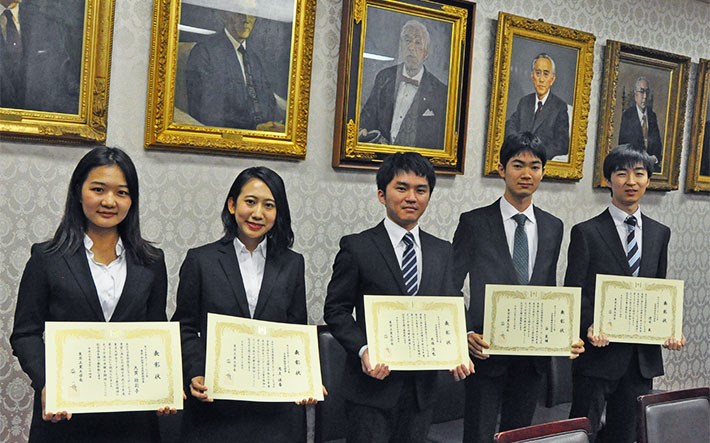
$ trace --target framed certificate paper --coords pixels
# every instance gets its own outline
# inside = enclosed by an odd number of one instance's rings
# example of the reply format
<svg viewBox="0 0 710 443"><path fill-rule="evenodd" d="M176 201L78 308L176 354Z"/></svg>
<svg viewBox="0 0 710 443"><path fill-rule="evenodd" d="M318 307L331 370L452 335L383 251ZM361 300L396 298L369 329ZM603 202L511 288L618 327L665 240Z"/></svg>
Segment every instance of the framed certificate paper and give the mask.
<svg viewBox="0 0 710 443"><path fill-rule="evenodd" d="M65 411L73 413L157 410L166 406L182 410L183 402L181 352L179 326L178 322L127 322L123 323L89 322L45 322L46 385L46 410L53 412Z"/></svg>
<svg viewBox="0 0 710 443"><path fill-rule="evenodd" d="M483 338L491 347L483 353L491 354L551 356L569 356L571 352L571 345L579 340L579 331L581 296L581 288L551 287L509 285L486 285Z"/></svg>
<svg viewBox="0 0 710 443"><path fill-rule="evenodd" d="M447 370L469 362L463 297L423 296L379 296L365 295L364 300L364 307L367 338L370 362L373 367L380 362L388 365L390 370Z"/></svg>
<svg viewBox="0 0 710 443"><path fill-rule="evenodd" d="M594 320L594 335L605 334L611 342L620 342L646 344L662 344L671 337L680 339L682 334L684 281L680 280L659 279L608 275L598 274L596 282Z"/></svg>
<svg viewBox="0 0 710 443"><path fill-rule="evenodd" d="M263 321L208 313L207 340L205 382L210 398L231 400L281 402L293 402L308 398L323 399L317 332L316 325L298 325Z"/></svg>

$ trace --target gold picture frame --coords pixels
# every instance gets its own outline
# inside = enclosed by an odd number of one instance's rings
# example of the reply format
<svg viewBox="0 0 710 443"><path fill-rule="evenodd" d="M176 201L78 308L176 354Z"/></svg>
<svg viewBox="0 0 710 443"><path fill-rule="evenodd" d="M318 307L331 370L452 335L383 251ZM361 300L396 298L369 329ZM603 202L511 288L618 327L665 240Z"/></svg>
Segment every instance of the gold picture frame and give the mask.
<svg viewBox="0 0 710 443"><path fill-rule="evenodd" d="M15 40L6 34L0 37L3 57L13 57L11 47L18 48L13 62L3 62L0 66L0 134L12 138L37 138L49 141L80 141L94 143L104 143L106 139L108 98L115 0L87 0L83 2L50 2L42 6L32 2L15 3L9 10L16 10Z"/></svg>
<svg viewBox="0 0 710 443"><path fill-rule="evenodd" d="M586 145L595 38L593 34L506 13L499 11L487 144L484 171L486 175L497 175L500 150L507 132L531 131L542 140L548 157L545 169L545 178L572 180L581 180ZM540 59L546 59L552 71L551 81L543 95L544 105L535 113L537 92L533 74Z"/></svg>
<svg viewBox="0 0 710 443"><path fill-rule="evenodd" d="M691 134L691 143L687 171L685 192L710 192L710 127L707 122L710 115L708 108L710 104L709 96L710 84L710 60L700 59L697 71L697 84L695 92L695 102Z"/></svg>
<svg viewBox="0 0 710 443"><path fill-rule="evenodd" d="M421 1L415 0L343 0L343 10L334 132L333 167L364 169L376 169L388 154L402 151L417 152L430 159L437 172L447 174L463 174L471 64L475 18L475 3L452 0ZM398 92L410 99L395 98ZM404 46L405 39L409 39L408 48ZM397 110L399 118L393 117Z"/></svg>
<svg viewBox="0 0 710 443"><path fill-rule="evenodd" d="M247 0L184 0L180 1L154 0L153 19L145 136L145 148L152 149L303 160L306 155L308 113L316 2L307 0L263 0L257 3ZM237 49L241 40L246 40L246 61L241 49ZM238 26L249 26L246 34L240 36Z"/></svg>
<svg viewBox="0 0 710 443"><path fill-rule="evenodd" d="M668 191L678 189L682 145L690 61L688 57L607 39L604 61L604 68L593 185L595 187L609 187L603 175L603 161L609 151L618 144L627 143L644 148L657 159L648 189ZM646 121L646 136L642 134L642 121ZM653 109L659 109L658 114Z"/></svg>

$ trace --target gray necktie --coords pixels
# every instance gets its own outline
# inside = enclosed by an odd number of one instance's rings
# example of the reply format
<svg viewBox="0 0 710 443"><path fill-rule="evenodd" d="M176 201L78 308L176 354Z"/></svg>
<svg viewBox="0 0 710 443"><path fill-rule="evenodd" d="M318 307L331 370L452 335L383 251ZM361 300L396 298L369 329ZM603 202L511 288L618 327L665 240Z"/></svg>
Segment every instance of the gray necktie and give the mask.
<svg viewBox="0 0 710 443"><path fill-rule="evenodd" d="M513 257L512 257L515 270L518 276L519 285L527 285L529 281L528 272L528 242L527 235L525 231L525 223L527 218L524 214L520 213L512 217L517 224L514 236Z"/></svg>

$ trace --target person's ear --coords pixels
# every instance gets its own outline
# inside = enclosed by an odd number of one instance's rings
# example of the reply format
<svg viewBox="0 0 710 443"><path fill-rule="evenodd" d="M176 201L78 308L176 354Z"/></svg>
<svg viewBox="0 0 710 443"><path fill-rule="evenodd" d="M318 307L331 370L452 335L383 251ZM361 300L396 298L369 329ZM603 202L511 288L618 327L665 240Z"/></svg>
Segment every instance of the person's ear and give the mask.
<svg viewBox="0 0 710 443"><path fill-rule="evenodd" d="M234 199L231 197L229 197L228 202L228 209L231 214L234 215L236 211L236 205Z"/></svg>

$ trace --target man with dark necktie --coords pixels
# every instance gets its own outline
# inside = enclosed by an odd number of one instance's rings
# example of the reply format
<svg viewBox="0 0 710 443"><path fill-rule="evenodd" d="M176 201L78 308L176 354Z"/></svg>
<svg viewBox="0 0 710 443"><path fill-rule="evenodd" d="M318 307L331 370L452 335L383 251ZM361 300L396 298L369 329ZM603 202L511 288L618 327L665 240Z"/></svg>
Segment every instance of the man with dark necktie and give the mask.
<svg viewBox="0 0 710 443"><path fill-rule="evenodd" d="M556 66L552 57L545 53L540 53L532 61L530 75L535 92L524 96L519 101L515 111L506 122L505 131L505 137L525 131L530 131L540 139L545 150L548 159L553 160L555 156L567 155L569 151L569 118L566 101L549 91L556 80Z"/></svg>
<svg viewBox="0 0 710 443"><path fill-rule="evenodd" d="M373 87L360 115L359 141L421 148L442 149L444 144L447 96L448 89L436 76L427 70L424 64L429 55L430 35L425 25L418 20L409 20L401 29L399 48L401 63L384 69L377 73Z"/></svg>
<svg viewBox="0 0 710 443"><path fill-rule="evenodd" d="M634 146L638 149L644 149L650 154L653 161L653 172L661 172L663 149L663 142L661 138L656 114L651 108L651 91L649 81L644 77L639 77L636 81L634 87L634 104L623 112L620 126L619 137L619 144L630 144Z"/></svg>
<svg viewBox="0 0 710 443"><path fill-rule="evenodd" d="M204 125L240 129L251 129L284 132L283 118L278 109L274 92L265 69L258 54L249 47L248 40L256 21L254 16L220 10L216 13L224 26L223 30L196 44L189 55L186 71L187 93L189 114Z"/></svg>

